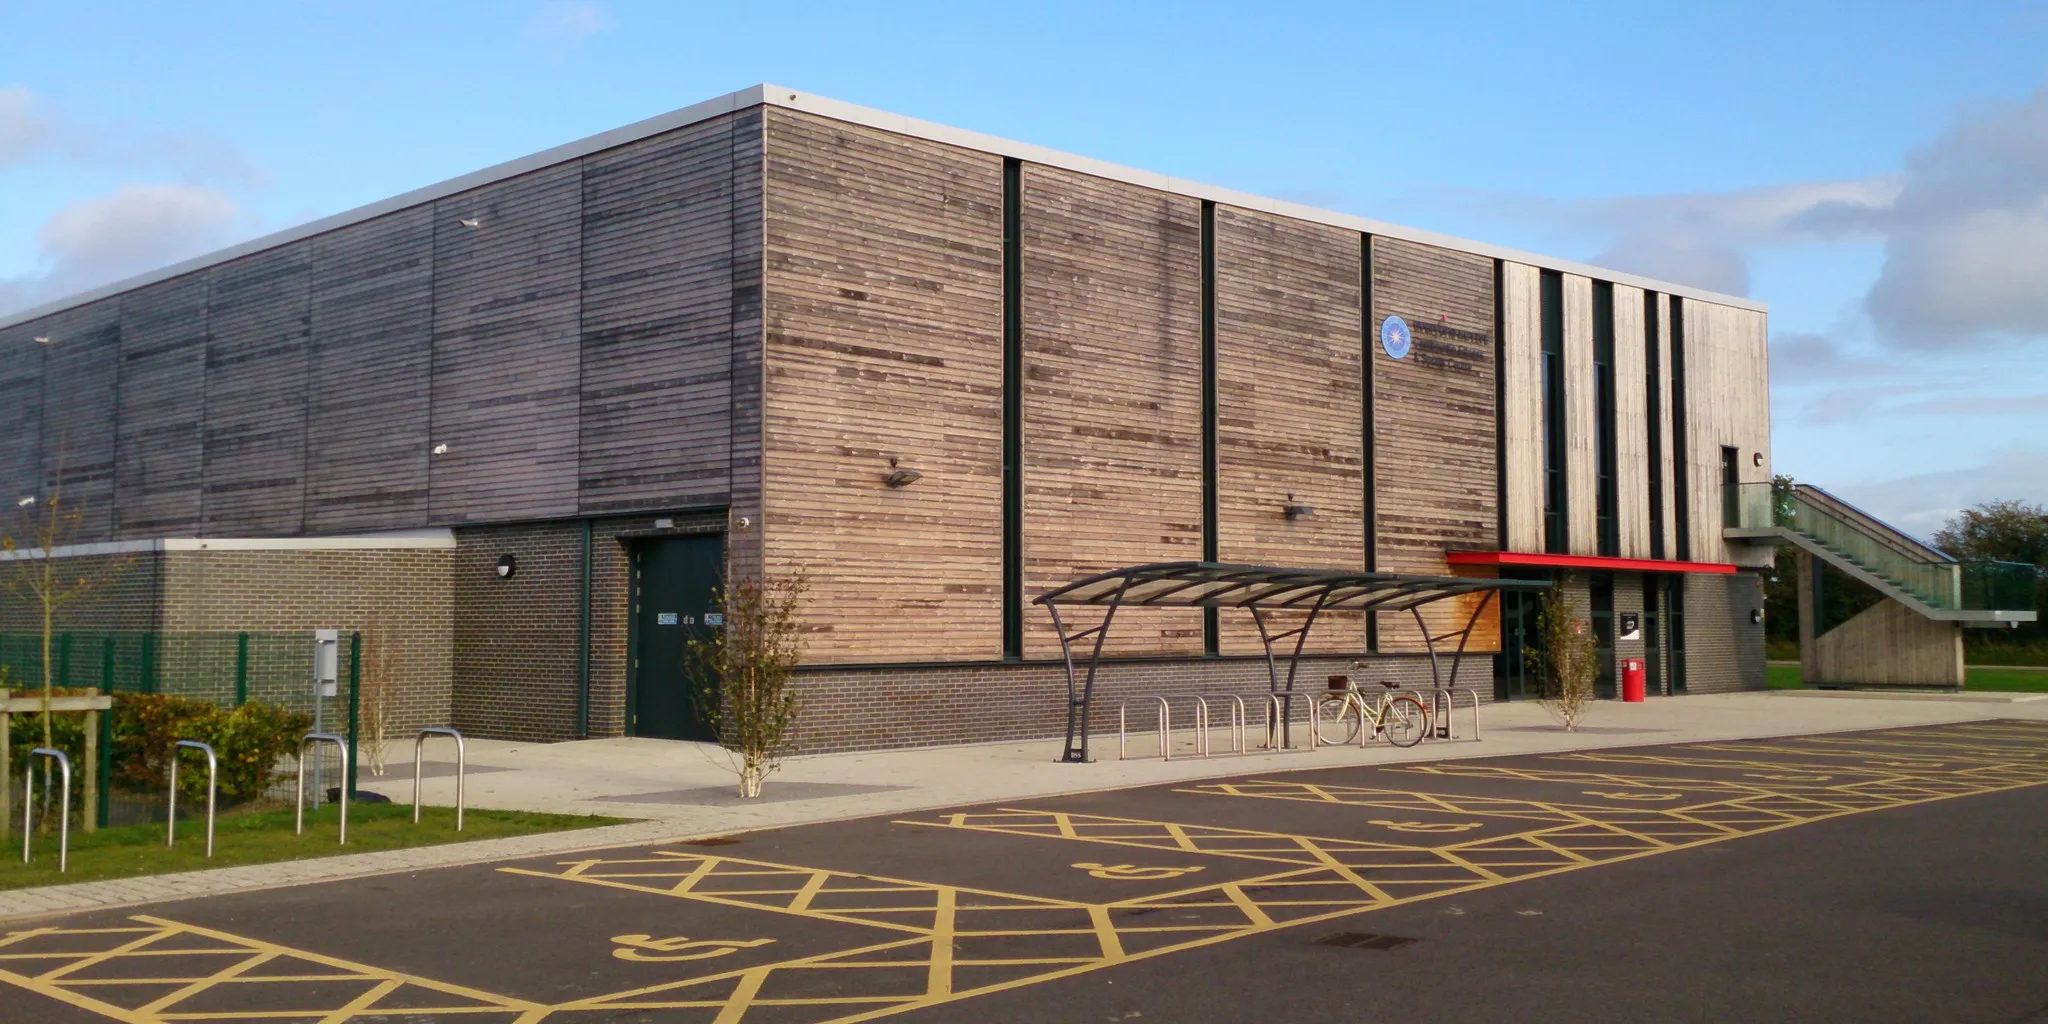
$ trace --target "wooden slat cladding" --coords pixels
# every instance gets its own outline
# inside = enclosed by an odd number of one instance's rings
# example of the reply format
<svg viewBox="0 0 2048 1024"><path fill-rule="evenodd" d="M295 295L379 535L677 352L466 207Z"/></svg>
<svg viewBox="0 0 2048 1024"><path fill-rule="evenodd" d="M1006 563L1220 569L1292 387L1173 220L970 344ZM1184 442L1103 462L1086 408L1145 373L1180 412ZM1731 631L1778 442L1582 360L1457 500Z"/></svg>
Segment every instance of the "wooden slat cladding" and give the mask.
<svg viewBox="0 0 2048 1024"><path fill-rule="evenodd" d="M807 571L811 582L809 662L993 659L1001 656L1003 160L997 157L778 109L766 121L766 270L765 543L771 572ZM902 489L885 486L891 458L923 478Z"/></svg>
<svg viewBox="0 0 2048 1024"><path fill-rule="evenodd" d="M0 329L0 437L7 441L0 445L0 501L17 501L20 497L41 492L41 436L43 380L46 346L36 343L33 338L48 335L49 317Z"/></svg>
<svg viewBox="0 0 2048 1024"><path fill-rule="evenodd" d="M310 282L310 243L300 242L235 260L212 270L208 353L202 527L207 534L292 535L302 531L303 515Z"/></svg>
<svg viewBox="0 0 2048 1024"><path fill-rule="evenodd" d="M735 277L734 265L735 146L756 145L760 112L750 111L690 126L586 158L583 165L583 276L580 505L584 512L726 503L729 497L731 384Z"/></svg>
<svg viewBox="0 0 2048 1024"><path fill-rule="evenodd" d="M1540 271L1536 267L1509 262L1502 264L1501 283L1502 338L1501 393L1504 404L1500 412L1506 451L1502 460L1505 472L1506 526L1505 551L1536 552L1544 551L1544 492L1541 307Z"/></svg>
<svg viewBox="0 0 2048 1024"><path fill-rule="evenodd" d="M582 181L578 165L552 167L436 202L432 210L433 280L432 424L422 435L419 456L429 460L432 519L440 523L461 523L572 516L578 510L578 459ZM427 454L441 443L449 446L444 454Z"/></svg>
<svg viewBox="0 0 2048 1024"><path fill-rule="evenodd" d="M1690 495L1693 558L1765 567L1772 563L1772 550L1759 545L1731 545L1723 539L1721 446L1737 448L1739 479L1744 483L1770 481L1768 377L1765 314L1696 300L1684 301L1686 424L1688 433L1686 478ZM1753 465L1753 454L1762 452L1763 466Z"/></svg>
<svg viewBox="0 0 2048 1024"><path fill-rule="evenodd" d="M1195 200L1054 168L1026 165L1023 175L1023 553L1026 599L1087 574L1153 561L1198 559L1202 551L1200 209ZM1132 609L1121 613L1104 652L1116 654L1200 654L1203 616L1192 609ZM1043 606L1027 605L1025 657L1057 657L1059 642Z"/></svg>
<svg viewBox="0 0 2048 1024"><path fill-rule="evenodd" d="M763 531L757 527L763 522L765 362L765 118L744 115L735 127L732 145L731 226L732 230L731 399L726 553L728 572L743 575L761 572L764 556Z"/></svg>
<svg viewBox="0 0 2048 1024"><path fill-rule="evenodd" d="M1613 285L1616 458L1618 556L1632 558L1652 558L1650 542L1648 448L1644 298L1642 289L1620 284Z"/></svg>
<svg viewBox="0 0 2048 1024"><path fill-rule="evenodd" d="M1650 454L1659 462L1661 522L1655 528L1662 533L1662 550L1667 558L1677 558L1675 453L1673 367L1671 304L1669 296L1659 293L1653 299L1658 327L1658 450Z"/></svg>
<svg viewBox="0 0 2048 1024"><path fill-rule="evenodd" d="M155 284L121 297L121 404L118 424L116 486L117 537L148 538L194 534L200 526L208 281L206 274L193 274Z"/></svg>
<svg viewBox="0 0 2048 1024"><path fill-rule="evenodd" d="M1361 236L1356 232L1220 206L1215 215L1217 450L1219 559L1225 562L1359 570L1364 568L1361 345ZM1363 614L1338 613L1318 622L1310 649L1340 652L1363 650ZM1223 653L1253 653L1263 650L1249 614L1225 611L1219 618ZM1283 509L1294 502L1315 509L1309 518L1288 520ZM1283 615L1281 630L1296 624Z"/></svg>
<svg viewBox="0 0 2048 1024"><path fill-rule="evenodd" d="M312 238L311 345L309 360L305 530L317 533L401 528L420 521L427 509L427 430L432 316L432 207L420 206Z"/></svg>
<svg viewBox="0 0 2048 1024"><path fill-rule="evenodd" d="M1597 519L1598 503L1597 387L1593 332L1593 283L1589 278L1568 274L1562 276L1563 313L1565 424L1567 553L1578 555L1598 555Z"/></svg>
<svg viewBox="0 0 2048 1024"><path fill-rule="evenodd" d="M77 538L109 536L113 521L116 445L114 428L119 391L120 318L118 298L108 298L51 316L43 330L54 340L46 346L43 388L41 494L61 491L64 503L81 515L75 528Z"/></svg>
<svg viewBox="0 0 2048 1024"><path fill-rule="evenodd" d="M1374 463L1377 521L1376 564L1380 572L1448 574L1445 550L1498 548L1493 260L1386 237L1373 242L1372 331L1389 315L1399 315L1410 325L1414 346L1406 359L1391 359L1376 342L1370 348L1374 381ZM1425 649L1411 615L1386 613L1379 616L1380 651L1394 654ZM1423 620L1436 633L1463 628L1473 609L1473 599L1427 605ZM1469 650L1498 650L1498 629L1474 634Z"/></svg>

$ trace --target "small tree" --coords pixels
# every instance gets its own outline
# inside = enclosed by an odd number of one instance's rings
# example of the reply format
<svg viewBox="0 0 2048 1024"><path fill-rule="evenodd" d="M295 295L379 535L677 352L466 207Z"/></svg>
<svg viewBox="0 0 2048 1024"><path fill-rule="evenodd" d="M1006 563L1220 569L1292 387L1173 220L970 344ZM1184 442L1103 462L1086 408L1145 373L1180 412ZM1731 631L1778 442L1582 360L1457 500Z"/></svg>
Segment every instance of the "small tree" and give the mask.
<svg viewBox="0 0 2048 1024"><path fill-rule="evenodd" d="M386 747L397 701L397 651L386 620L381 614L372 612L363 622L363 661L358 698L358 711L366 745L363 756L370 773L377 777L387 773Z"/></svg>
<svg viewBox="0 0 2048 1024"><path fill-rule="evenodd" d="M742 798L758 798L767 775L777 769L790 747L789 736L798 714L798 701L792 682L803 644L799 607L808 586L802 575L764 579L745 577L722 584L713 598L723 624L687 640L687 663L696 696L696 710L728 757L728 766L738 774Z"/></svg>
<svg viewBox="0 0 2048 1024"><path fill-rule="evenodd" d="M50 708L54 686L52 650L57 617L63 607L110 582L128 568L129 559L79 560L60 566L58 550L76 542L87 510L83 501L73 503L64 498L64 459L60 452L46 495L26 495L15 501L17 529L0 532L0 550L16 554L24 542L32 548L32 565L9 578L9 587L33 604L40 616L41 698L42 746L53 745L53 725Z"/></svg>
<svg viewBox="0 0 2048 1024"><path fill-rule="evenodd" d="M1585 621L1578 618L1563 591L1569 580L1568 576L1551 589L1541 601L1538 617L1538 646L1525 653L1531 665L1541 676L1543 684L1543 706L1569 731L1575 731L1594 699L1594 687L1598 672L1596 641Z"/></svg>

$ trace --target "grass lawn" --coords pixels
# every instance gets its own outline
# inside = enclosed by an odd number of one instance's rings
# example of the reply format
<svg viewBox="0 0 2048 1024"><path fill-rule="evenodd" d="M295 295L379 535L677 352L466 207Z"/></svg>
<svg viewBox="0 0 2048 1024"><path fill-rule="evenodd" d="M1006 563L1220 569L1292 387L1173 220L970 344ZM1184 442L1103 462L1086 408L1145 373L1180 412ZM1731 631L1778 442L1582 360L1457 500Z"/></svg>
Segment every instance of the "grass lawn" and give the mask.
<svg viewBox="0 0 2048 1024"><path fill-rule="evenodd" d="M1999 668L1967 667L1965 691L1998 692L2048 692L2048 668ZM1802 687L1800 665L1767 665L1767 684L1771 689Z"/></svg>
<svg viewBox="0 0 2048 1024"><path fill-rule="evenodd" d="M214 857L206 858L204 819L180 820L176 847L167 849L162 824L133 825L84 834L74 825L70 836L69 871L58 874L57 835L36 836L33 863L23 866L17 857L21 838L18 819L0 847L0 890L300 859L558 831L622 823L625 819L604 817L467 809L462 832L455 831L453 808L427 807L418 825L412 825L410 804L351 804L347 845L337 844L337 807L330 805L308 813L305 834L294 834L292 809L264 809L223 815L217 820Z"/></svg>

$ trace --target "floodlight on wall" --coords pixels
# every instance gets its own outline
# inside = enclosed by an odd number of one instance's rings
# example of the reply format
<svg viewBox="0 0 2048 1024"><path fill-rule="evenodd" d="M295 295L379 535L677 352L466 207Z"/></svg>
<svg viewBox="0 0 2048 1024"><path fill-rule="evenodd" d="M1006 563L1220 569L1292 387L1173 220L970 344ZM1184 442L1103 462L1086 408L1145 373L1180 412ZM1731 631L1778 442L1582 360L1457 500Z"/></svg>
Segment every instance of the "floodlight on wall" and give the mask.
<svg viewBox="0 0 2048 1024"><path fill-rule="evenodd" d="M464 218L459 220L459 224L464 227L473 230L479 229L481 225L480 220L475 218Z"/></svg>
<svg viewBox="0 0 2048 1024"><path fill-rule="evenodd" d="M923 474L913 469L897 468L898 459L891 457L889 461L891 471L882 478L885 486L894 489L899 489L907 486L921 479Z"/></svg>
<svg viewBox="0 0 2048 1024"><path fill-rule="evenodd" d="M1309 505L1296 502L1294 494L1289 493L1287 497L1287 502L1283 510L1287 519L1296 520L1314 517L1314 508Z"/></svg>
<svg viewBox="0 0 2048 1024"><path fill-rule="evenodd" d="M449 449L449 445L445 443L441 443L434 446L431 450L432 455L444 455L448 453Z"/></svg>
<svg viewBox="0 0 2048 1024"><path fill-rule="evenodd" d="M1760 468L1764 463L1764 456L1761 451L1753 452L1752 459L1753 466Z"/></svg>
<svg viewBox="0 0 2048 1024"><path fill-rule="evenodd" d="M35 496L31 495L21 498L17 503L18 507L28 508L33 506L37 503Z"/></svg>
<svg viewBox="0 0 2048 1024"><path fill-rule="evenodd" d="M517 564L515 556L508 553L500 556L494 567L495 575L501 579L510 578L516 572Z"/></svg>
<svg viewBox="0 0 2048 1024"><path fill-rule="evenodd" d="M1763 620L1763 613L1762 609L1752 609L1750 613L1750 620L1752 624L1761 624Z"/></svg>
<svg viewBox="0 0 2048 1024"><path fill-rule="evenodd" d="M35 336L33 340L38 344L47 345L52 344L55 339L51 336Z"/></svg>

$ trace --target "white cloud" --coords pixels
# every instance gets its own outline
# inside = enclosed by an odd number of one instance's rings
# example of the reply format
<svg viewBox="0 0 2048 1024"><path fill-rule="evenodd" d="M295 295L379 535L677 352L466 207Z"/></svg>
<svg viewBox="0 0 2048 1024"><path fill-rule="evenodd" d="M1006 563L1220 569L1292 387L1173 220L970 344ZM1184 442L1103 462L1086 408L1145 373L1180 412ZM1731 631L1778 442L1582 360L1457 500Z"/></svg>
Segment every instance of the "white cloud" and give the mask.
<svg viewBox="0 0 2048 1024"><path fill-rule="evenodd" d="M127 172L167 173L183 180L252 189L269 184L268 174L229 142L204 133L189 131L139 131L127 125L91 123L68 117L23 85L0 86L0 168L22 165L45 158L75 165L104 167Z"/></svg>
<svg viewBox="0 0 2048 1024"><path fill-rule="evenodd" d="M581 41L610 26L611 16L608 8L597 0L558 0L544 5L528 23L528 33L541 38Z"/></svg>
<svg viewBox="0 0 2048 1024"><path fill-rule="evenodd" d="M2048 448L2014 447L1979 463L1830 489L1881 519L1917 536L1927 538L1960 510L1987 501L2016 499L2038 504L2048 502Z"/></svg>
<svg viewBox="0 0 2048 1024"><path fill-rule="evenodd" d="M252 229L253 223L233 197L217 189L195 185L126 185L110 194L72 203L49 218L36 232L37 249L44 271L0 280L0 312L22 309L217 249Z"/></svg>

